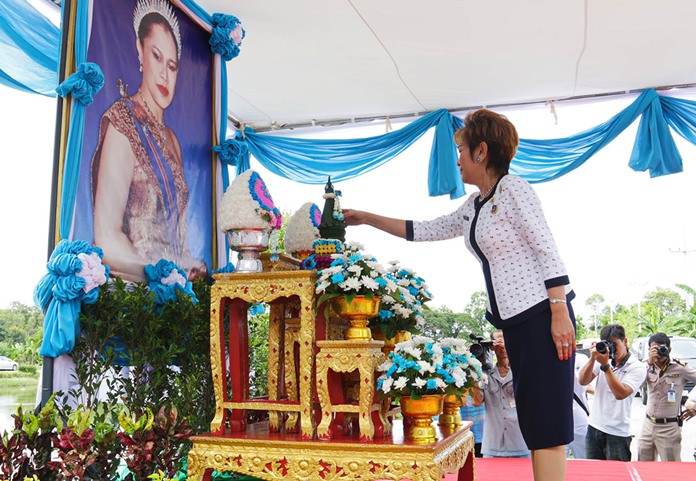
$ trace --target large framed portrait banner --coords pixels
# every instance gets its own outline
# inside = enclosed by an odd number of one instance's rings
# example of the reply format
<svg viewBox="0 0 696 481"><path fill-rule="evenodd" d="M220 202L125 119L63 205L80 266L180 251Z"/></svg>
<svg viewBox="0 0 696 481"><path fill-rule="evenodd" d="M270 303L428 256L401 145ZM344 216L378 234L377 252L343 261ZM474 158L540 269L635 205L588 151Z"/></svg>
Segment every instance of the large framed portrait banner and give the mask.
<svg viewBox="0 0 696 481"><path fill-rule="evenodd" d="M84 125L70 239L87 241L104 249L104 263L109 265L113 274L128 280L143 280L143 266L166 259L174 262L192 277L215 269L216 229L214 211L218 170L212 147L216 142L216 105L220 100L215 98L215 57L208 42L210 34L186 7L173 0L90 0L86 62L97 64L103 73L104 84L84 111Z"/></svg>

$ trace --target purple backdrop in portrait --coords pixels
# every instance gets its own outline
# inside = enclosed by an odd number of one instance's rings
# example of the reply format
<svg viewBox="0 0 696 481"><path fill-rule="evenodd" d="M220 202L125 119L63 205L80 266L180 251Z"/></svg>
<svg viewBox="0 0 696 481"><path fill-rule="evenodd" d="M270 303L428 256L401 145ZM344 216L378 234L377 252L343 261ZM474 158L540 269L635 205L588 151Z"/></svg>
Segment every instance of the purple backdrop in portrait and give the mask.
<svg viewBox="0 0 696 481"><path fill-rule="evenodd" d="M164 122L177 136L181 147L184 175L189 193L187 216L188 247L193 258L204 260L209 270L212 266L213 164L211 149L213 109L212 101L213 83L213 59L208 42L209 33L202 29L172 4L180 28L182 48L175 91L171 105L164 112ZM81 164L72 238L94 242L93 208L91 178L91 164L98 140L100 120L105 111L121 97L117 83L121 78L129 96L135 94L141 81L133 20L135 0L94 0L87 60L99 64L104 74L105 84L86 111ZM149 259L153 264L160 259Z"/></svg>

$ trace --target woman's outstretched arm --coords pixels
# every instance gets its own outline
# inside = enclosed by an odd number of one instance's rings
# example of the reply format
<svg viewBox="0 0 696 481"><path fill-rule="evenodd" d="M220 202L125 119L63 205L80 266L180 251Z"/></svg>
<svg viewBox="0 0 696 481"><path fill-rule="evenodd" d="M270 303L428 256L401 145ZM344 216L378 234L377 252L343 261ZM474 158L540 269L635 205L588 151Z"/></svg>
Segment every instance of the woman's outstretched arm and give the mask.
<svg viewBox="0 0 696 481"><path fill-rule="evenodd" d="M406 220L387 217L364 211L348 209L343 209L344 217L347 225L369 225L383 231L398 237L406 239Z"/></svg>

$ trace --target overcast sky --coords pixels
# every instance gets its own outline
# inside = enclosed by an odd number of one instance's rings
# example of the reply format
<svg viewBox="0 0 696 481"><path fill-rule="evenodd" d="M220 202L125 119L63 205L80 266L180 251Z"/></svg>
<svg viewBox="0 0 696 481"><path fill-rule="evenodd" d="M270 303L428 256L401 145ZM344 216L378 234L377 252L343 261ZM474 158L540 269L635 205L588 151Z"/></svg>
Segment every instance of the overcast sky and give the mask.
<svg viewBox="0 0 696 481"><path fill-rule="evenodd" d="M673 288L676 282L696 286L696 224L693 211L696 201L695 147L674 135L684 161L684 173L653 179L646 173L636 172L627 167L635 134L636 124L577 170L557 180L535 186L578 297L575 310L587 315L584 299L597 292L611 302L627 304L636 302L644 293L658 286ZM3 151L0 180L3 232L0 253L0 309L16 301L31 305L34 285L45 272L56 100L22 93L0 86L0 99L4 114L0 119L0 138ZM335 185L343 192L342 205L407 219L427 219L455 210L464 199L452 201L445 197L430 198L427 193L427 169L432 135L426 134L419 142L386 165L360 177ZM351 227L347 237L360 242L383 263L396 259L425 278L434 294L433 306L447 306L456 312L462 310L474 291L485 289L479 264L465 248L462 239L422 244L410 243L366 227ZM558 125L547 106L499 110L513 120L522 138L556 138L571 135L605 121L633 101L633 96L612 100L557 104ZM306 186L272 175L252 159L252 168L262 175L275 201L282 211L293 211L309 200L323 207L323 186ZM306 131L304 136L317 138L362 137L385 133L383 123L369 127ZM695 99L682 91L677 96ZM467 185L468 194L476 189Z"/></svg>

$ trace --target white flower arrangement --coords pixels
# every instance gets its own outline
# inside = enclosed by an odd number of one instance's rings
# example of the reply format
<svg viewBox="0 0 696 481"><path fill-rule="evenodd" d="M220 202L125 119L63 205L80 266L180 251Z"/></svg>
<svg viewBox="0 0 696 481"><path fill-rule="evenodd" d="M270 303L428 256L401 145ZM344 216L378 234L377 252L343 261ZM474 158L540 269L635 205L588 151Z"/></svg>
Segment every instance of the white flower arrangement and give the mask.
<svg viewBox="0 0 696 481"><path fill-rule="evenodd" d="M302 205L298 211L293 214L288 224L285 232L284 243L286 252L291 253L295 253L305 251L313 251L313 244L320 236L318 227L321 221L321 212L318 206L313 203L309 202Z"/></svg>
<svg viewBox="0 0 696 481"><path fill-rule="evenodd" d="M331 266L320 271L315 292L320 296L317 305L333 297L345 296L350 303L356 295L363 295L370 299L392 293L396 290L396 281L387 274L383 266L374 258L367 254L362 254L363 246L358 243L348 243L343 252L331 255L332 260Z"/></svg>
<svg viewBox="0 0 696 481"><path fill-rule="evenodd" d="M271 197L263 181L257 173L250 169L241 174L230 184L222 198L219 209L218 220L221 231L227 231L233 229L278 229L282 224L282 217L279 211L275 206Z"/></svg>
<svg viewBox="0 0 696 481"><path fill-rule="evenodd" d="M383 374L377 380L377 390L384 396L395 397L408 396L414 399L433 394L453 394L461 397L466 389L477 387L480 381L486 378L480 362L468 351L465 341L448 337L439 342L424 336L414 336L411 340L396 344L394 351L389 354L389 359L377 368Z"/></svg>
<svg viewBox="0 0 696 481"><path fill-rule="evenodd" d="M412 270L400 266L399 261L391 261L387 272L397 284L396 292L392 295L386 295L382 297L381 309L372 325L379 328L387 339L394 338L398 331L407 331L414 334L422 332L425 322L423 311L427 309L426 302L430 301L432 297L423 278L419 277Z"/></svg>

